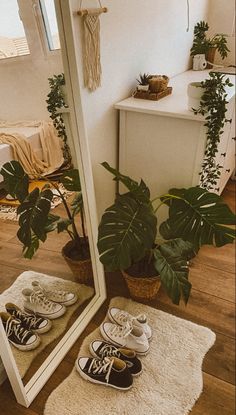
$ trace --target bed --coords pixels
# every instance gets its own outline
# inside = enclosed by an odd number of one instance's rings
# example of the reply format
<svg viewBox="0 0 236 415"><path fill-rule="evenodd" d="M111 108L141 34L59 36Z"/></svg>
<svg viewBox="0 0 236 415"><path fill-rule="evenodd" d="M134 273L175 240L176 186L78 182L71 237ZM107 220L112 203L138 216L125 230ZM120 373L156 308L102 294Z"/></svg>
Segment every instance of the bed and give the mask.
<svg viewBox="0 0 236 415"><path fill-rule="evenodd" d="M61 140L57 136L54 128L50 122L45 122L37 123L40 125L29 125L25 126L17 125L11 126L1 125L0 121L0 134L6 134L13 135L13 137L15 133L24 137L29 143L34 152L35 156L38 160L39 164L42 162L46 163L45 171L50 168L50 172L54 171L60 167L64 161L61 147L62 145ZM14 159L12 147L9 143L0 143L0 170L4 163ZM3 179L0 174L0 183ZM36 122L33 124L37 124Z"/></svg>

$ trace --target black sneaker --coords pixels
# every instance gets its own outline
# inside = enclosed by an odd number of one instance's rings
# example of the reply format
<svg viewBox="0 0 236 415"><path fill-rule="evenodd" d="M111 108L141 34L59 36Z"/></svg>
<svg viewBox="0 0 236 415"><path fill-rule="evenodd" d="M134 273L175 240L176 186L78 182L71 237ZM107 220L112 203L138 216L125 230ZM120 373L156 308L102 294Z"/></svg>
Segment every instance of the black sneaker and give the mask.
<svg viewBox="0 0 236 415"><path fill-rule="evenodd" d="M5 307L7 311L13 318L21 321L22 325L25 329L34 331L41 334L49 331L52 325L51 321L45 318L37 316L38 315L33 314L29 314L22 311L19 307L14 304L10 303L6 303Z"/></svg>
<svg viewBox="0 0 236 415"><path fill-rule="evenodd" d="M115 357L124 361L126 364L131 374L134 376L141 374L142 370L142 364L140 360L136 357L136 353L132 349L120 348L110 343L104 341L96 340L91 343L89 347L92 355L101 359L103 359L106 357Z"/></svg>
<svg viewBox="0 0 236 415"><path fill-rule="evenodd" d="M116 389L123 390L128 390L132 387L133 379L131 374L125 362L115 357L111 358L106 357L102 360L97 358L79 357L76 362L76 368L82 378L96 384L100 384L112 387Z"/></svg>
<svg viewBox="0 0 236 415"><path fill-rule="evenodd" d="M21 325L21 321L13 318L9 313L0 312L0 315L8 340L13 345L20 350L25 351L32 350L36 348L40 344L40 340L39 336L31 331L27 330Z"/></svg>

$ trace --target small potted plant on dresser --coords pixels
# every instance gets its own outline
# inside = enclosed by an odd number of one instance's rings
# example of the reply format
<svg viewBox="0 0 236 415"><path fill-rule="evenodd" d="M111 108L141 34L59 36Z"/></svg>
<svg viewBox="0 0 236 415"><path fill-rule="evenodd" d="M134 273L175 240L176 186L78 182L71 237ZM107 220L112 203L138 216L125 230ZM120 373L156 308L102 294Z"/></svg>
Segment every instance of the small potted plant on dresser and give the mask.
<svg viewBox="0 0 236 415"><path fill-rule="evenodd" d="M137 87L138 91L145 91L145 92L149 91L149 74L144 73L139 75L139 79L137 79L138 84Z"/></svg>
<svg viewBox="0 0 236 415"><path fill-rule="evenodd" d="M212 38L207 38L207 32L209 29L208 23L204 21L200 21L195 25L194 30L194 36L193 45L190 51L191 52L191 56L200 55L204 54L208 63L207 68L212 68L213 66L216 51L218 51L222 59L225 59L230 51L227 45L227 40L225 34L215 34Z"/></svg>
<svg viewBox="0 0 236 415"><path fill-rule="evenodd" d="M174 304L179 304L181 297L187 304L192 286L188 279L189 269L189 260L195 256L202 244L213 244L219 247L234 241L235 237L235 230L226 225L235 224L235 216L219 196L199 187L194 187L187 189L172 189L166 194L151 201L149 189L143 181L139 183L113 169L106 162L102 165L115 176L114 180L122 182L127 188L129 192L122 194L118 194L113 205L104 212L98 229L98 248L101 261L108 271L120 270L125 278L131 297L138 300L147 301L155 298L161 284ZM169 206L169 218L160 227L159 231L164 239L160 243L156 240L157 230L157 221L156 212L163 203ZM160 199L158 206L154 206L158 199Z"/></svg>
<svg viewBox="0 0 236 415"><path fill-rule="evenodd" d="M4 184L6 189L9 194L20 202L17 212L19 216L19 229L17 233L18 238L23 245L23 254L25 258L31 259L39 248L40 242L45 242L49 233L56 230L58 234L66 231L70 239L62 249L62 254L72 271L76 279L81 283L92 285L93 277L88 239L86 233L85 226L83 202L79 174L77 169L72 169L65 172L60 178L60 182L67 191L75 192L74 198L70 204L66 199L58 183L47 179L47 183L41 190L38 186L29 192L29 176L23 169L19 162L14 160L4 164L0 171L4 179ZM66 218L51 214L51 205L54 194L61 199L65 209ZM79 233L75 221L76 214L80 214L81 222L81 230ZM36 176L35 179L41 179L45 180L45 177Z"/></svg>

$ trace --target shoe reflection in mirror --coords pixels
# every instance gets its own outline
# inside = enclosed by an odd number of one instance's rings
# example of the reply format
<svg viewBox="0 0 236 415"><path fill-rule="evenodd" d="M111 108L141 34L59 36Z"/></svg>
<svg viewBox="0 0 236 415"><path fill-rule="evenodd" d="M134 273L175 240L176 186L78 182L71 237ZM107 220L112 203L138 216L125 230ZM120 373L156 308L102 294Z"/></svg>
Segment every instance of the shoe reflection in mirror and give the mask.
<svg viewBox="0 0 236 415"><path fill-rule="evenodd" d="M91 343L89 347L91 354L95 357L102 359L106 357L110 357L111 358L116 357L125 362L132 376L139 376L142 372L142 365L141 360L137 358L136 353L134 350L122 348L118 347L111 343L99 340L96 340Z"/></svg>
<svg viewBox="0 0 236 415"><path fill-rule="evenodd" d="M78 298L76 294L74 293L63 290L54 289L51 284L43 284L38 282L40 281L33 281L32 284L34 290L41 290L47 298L51 301L61 304L65 306L69 306L74 304L77 302Z"/></svg>
<svg viewBox="0 0 236 415"><path fill-rule="evenodd" d="M125 362L119 359L115 358L110 358L106 357L103 359L84 357L79 357L76 362L76 368L82 378L93 383L112 387L116 389L123 390L128 390L132 387L133 379L131 374Z"/></svg>
<svg viewBox="0 0 236 415"><path fill-rule="evenodd" d="M22 294L24 298L24 310L29 313L33 313L44 318L55 319L60 317L66 313L66 307L60 304L51 301L46 297L42 291L37 291L26 288L22 290Z"/></svg>
<svg viewBox="0 0 236 415"><path fill-rule="evenodd" d="M51 329L52 323L49 319L37 316L38 315L33 314L29 314L24 312L16 305L12 303L7 303L5 306L7 312L15 319L16 319L20 320L22 325L25 329L34 331L40 334L46 333L47 332Z"/></svg>
<svg viewBox="0 0 236 415"><path fill-rule="evenodd" d="M26 329L22 326L21 321L16 319L12 317L9 313L1 312L0 315L3 325L8 341L18 349L22 351L29 351L37 348L40 343L40 339L37 333L35 333Z"/></svg>
<svg viewBox="0 0 236 415"><path fill-rule="evenodd" d="M141 328L145 334L148 340L150 341L152 337L152 332L151 328L147 322L147 318L145 314L140 314L137 316L133 316L126 311L115 307L112 307L108 309L108 313L107 314L109 319L114 323L122 326L126 324L129 320L133 325Z"/></svg>
<svg viewBox="0 0 236 415"><path fill-rule="evenodd" d="M132 322L127 322L125 325L121 326L112 323L106 322L101 324L100 331L103 337L106 341L111 342L119 346L127 348L134 350L137 354L146 355L149 351L149 343L146 336L141 328L132 325Z"/></svg>

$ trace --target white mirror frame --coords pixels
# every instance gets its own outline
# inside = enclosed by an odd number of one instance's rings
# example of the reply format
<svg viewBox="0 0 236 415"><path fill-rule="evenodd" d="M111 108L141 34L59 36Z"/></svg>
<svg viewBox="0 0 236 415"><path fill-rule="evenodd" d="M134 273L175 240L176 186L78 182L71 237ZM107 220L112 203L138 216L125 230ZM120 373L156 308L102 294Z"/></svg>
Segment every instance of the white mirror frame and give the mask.
<svg viewBox="0 0 236 415"><path fill-rule="evenodd" d="M96 246L98 225L96 204L90 156L84 119L81 98L80 76L76 61L76 54L73 33L73 17L70 10L69 1L61 0L54 0L55 2L61 46L69 108L69 114L71 133L72 154L75 162L79 169L85 210L87 228L93 269L95 288L95 295L78 318L57 345L26 385L24 385L21 378L2 324L0 319L0 354L18 403L28 408L29 406L53 373L105 300L106 298L106 291L104 273L103 267L99 260Z"/></svg>

